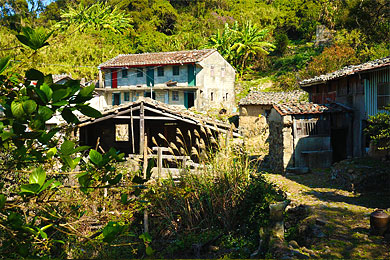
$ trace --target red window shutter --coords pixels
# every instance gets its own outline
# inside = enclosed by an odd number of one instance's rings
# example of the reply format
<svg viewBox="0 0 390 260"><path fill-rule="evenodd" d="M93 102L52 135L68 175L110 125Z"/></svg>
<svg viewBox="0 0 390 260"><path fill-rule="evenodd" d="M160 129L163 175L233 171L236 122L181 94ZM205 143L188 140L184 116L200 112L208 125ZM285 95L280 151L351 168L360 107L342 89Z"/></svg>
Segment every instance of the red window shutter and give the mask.
<svg viewBox="0 0 390 260"><path fill-rule="evenodd" d="M114 88L117 88L117 71L113 71L111 74L112 78L112 86L110 87Z"/></svg>

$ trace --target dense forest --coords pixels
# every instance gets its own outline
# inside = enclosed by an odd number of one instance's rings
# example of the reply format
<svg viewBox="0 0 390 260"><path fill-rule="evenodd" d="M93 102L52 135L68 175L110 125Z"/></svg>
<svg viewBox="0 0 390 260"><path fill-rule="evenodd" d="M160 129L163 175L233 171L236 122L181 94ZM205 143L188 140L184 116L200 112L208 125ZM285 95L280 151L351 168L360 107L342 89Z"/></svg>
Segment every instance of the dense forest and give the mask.
<svg viewBox="0 0 390 260"><path fill-rule="evenodd" d="M26 0L8 0L0 4L0 56L11 56L14 64L22 61L33 62L42 71L48 73L69 73L76 78L84 77L88 80L96 79L99 64L121 53L134 53L168 51L208 48L217 48L236 69L240 80L244 80L244 86L251 88L264 85L281 90L296 88L299 80L335 70L349 64L355 64L390 55L390 3L385 0L202 0L108 0L104 1L86 0L68 0L46 1ZM32 59L15 44L15 35L19 33L22 25L33 27L41 27L52 34L49 40L50 45ZM324 44L315 44L316 36L316 29L321 24L330 31L330 40Z"/></svg>

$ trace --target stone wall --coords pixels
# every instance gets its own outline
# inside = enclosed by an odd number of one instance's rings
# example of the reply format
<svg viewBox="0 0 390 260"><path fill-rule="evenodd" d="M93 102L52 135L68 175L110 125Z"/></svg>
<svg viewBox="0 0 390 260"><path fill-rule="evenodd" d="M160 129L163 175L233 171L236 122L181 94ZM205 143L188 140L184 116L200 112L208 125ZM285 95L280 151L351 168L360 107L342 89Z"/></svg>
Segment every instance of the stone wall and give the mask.
<svg viewBox="0 0 390 260"><path fill-rule="evenodd" d="M240 111L239 124L241 132L245 139L245 147L248 152L253 155L265 155L268 151L268 143L267 141L269 133L269 128L266 116L265 110L271 106L249 105L240 106Z"/></svg>
<svg viewBox="0 0 390 260"><path fill-rule="evenodd" d="M271 171L272 170L276 172L280 171L284 171L287 167L293 165L293 159L294 147L292 125L292 120L291 116L280 116L276 110L272 109L268 122L269 122L269 135L268 139L269 143L269 159Z"/></svg>

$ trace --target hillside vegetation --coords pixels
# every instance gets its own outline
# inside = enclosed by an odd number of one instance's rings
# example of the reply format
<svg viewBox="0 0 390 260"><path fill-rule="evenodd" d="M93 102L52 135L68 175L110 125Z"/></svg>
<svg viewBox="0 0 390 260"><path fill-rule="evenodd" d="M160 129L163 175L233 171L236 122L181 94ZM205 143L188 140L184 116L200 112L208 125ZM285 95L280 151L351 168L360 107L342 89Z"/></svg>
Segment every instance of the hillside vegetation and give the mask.
<svg viewBox="0 0 390 260"><path fill-rule="evenodd" d="M41 1L11 0L0 4L0 56L12 56L14 66L21 62L30 63L45 73L70 73L77 78L84 77L88 80L96 79L98 71L96 67L101 63L121 53L155 52L207 48L217 48L236 69L244 92L254 88L264 88L280 90L296 89L299 80L335 70L349 64L355 64L390 55L390 3L386 0L197 0L107 0L103 1L87 0L56 0L45 6ZM27 25L34 27L42 27L53 33L49 40L50 45L33 57L16 45L15 34L19 33L21 27ZM315 44L317 25L323 25L331 31L333 38L328 44L319 46Z"/></svg>

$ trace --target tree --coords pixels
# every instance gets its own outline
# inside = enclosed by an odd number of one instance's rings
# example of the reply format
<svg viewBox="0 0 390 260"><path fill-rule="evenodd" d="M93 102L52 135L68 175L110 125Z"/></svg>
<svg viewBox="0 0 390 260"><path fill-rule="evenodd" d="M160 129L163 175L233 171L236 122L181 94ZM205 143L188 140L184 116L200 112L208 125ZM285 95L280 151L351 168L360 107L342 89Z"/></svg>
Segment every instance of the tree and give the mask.
<svg viewBox="0 0 390 260"><path fill-rule="evenodd" d="M129 16L122 11L116 8L117 7L112 8L108 3L102 2L97 2L89 6L85 5L81 1L80 4L75 8L68 4L68 10L63 12L61 16L62 20L56 25L63 30L71 25L77 25L79 30L83 31L87 29L91 29L98 30L107 29L111 30L115 32L123 32L132 28L131 24L132 20Z"/></svg>
<svg viewBox="0 0 390 260"><path fill-rule="evenodd" d="M85 193L90 193L94 189L115 185L121 180L122 174L117 174L112 162L122 160L124 154L118 154L113 148L103 155L92 148L86 156L87 146L78 146L75 141L69 139L55 136L62 130L58 127L48 130L45 123L56 114L60 114L71 128L79 121L74 112L77 111L89 117L99 117L101 114L87 103L92 97L93 85L81 89L79 81L72 80L63 85L53 84L52 75L45 75L38 70L32 69L27 70L24 76L15 73L9 63L10 57L0 58L0 107L2 111L0 126L0 220L1 231L0 236L2 243L0 250L2 257L13 258L55 256L63 258L61 247L72 237L78 237L68 225L80 218L78 208L65 208L60 199L64 193L61 174L74 170L79 164L80 172L76 177L79 183L79 189ZM42 29L23 28L23 32L18 38L27 47L37 51L48 45L47 39L51 36L43 33ZM110 242L124 230L124 226L111 221L102 231L103 241ZM57 160L58 173L53 170L53 159ZM50 252L54 248L57 253Z"/></svg>
<svg viewBox="0 0 390 260"><path fill-rule="evenodd" d="M370 116L368 121L369 125L368 126L365 130L365 133L369 135L372 142L381 150L385 150L390 151L390 106L385 108L386 112L382 112L377 114L373 116Z"/></svg>
<svg viewBox="0 0 390 260"><path fill-rule="evenodd" d="M217 49L225 59L233 65L241 77L248 66L248 63L259 54L268 55L269 51L273 49L274 45L264 40L268 33L265 29L261 30L258 26L249 21L244 24L241 27L237 22L230 28L227 22L223 31L218 30L217 34L213 35L209 38L209 42L208 46Z"/></svg>

